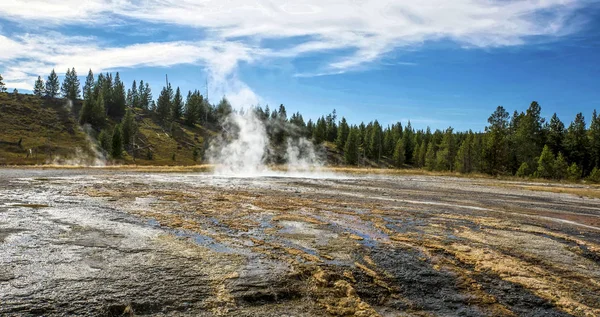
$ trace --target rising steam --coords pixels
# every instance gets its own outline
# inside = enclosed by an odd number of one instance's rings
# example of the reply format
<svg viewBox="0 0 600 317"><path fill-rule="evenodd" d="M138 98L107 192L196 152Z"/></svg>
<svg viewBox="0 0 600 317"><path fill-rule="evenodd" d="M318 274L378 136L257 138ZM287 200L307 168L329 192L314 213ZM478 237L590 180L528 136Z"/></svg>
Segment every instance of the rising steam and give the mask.
<svg viewBox="0 0 600 317"><path fill-rule="evenodd" d="M300 176L318 171L323 165L316 152L312 143L304 138L292 135L288 137L284 156L286 172L275 172L266 164L272 160L271 156L275 151L270 144L265 123L259 119L254 111L241 112L243 113L233 112L222 122L224 133L213 140L207 152L209 162L215 165L215 174L220 175L245 177L250 176Z"/></svg>
<svg viewBox="0 0 600 317"><path fill-rule="evenodd" d="M320 159L315 150L313 143L305 138L301 137L296 139L290 138L287 140L286 155L287 169L288 173L297 173L316 172L320 170L323 166L322 160Z"/></svg>
<svg viewBox="0 0 600 317"><path fill-rule="evenodd" d="M223 123L223 128L225 133L214 139L208 151L208 157L210 162L216 165L215 173L222 175L249 176L264 174L267 170L265 163L268 146L268 138L264 124L256 117L252 111L242 114L234 112L227 117Z"/></svg>
<svg viewBox="0 0 600 317"><path fill-rule="evenodd" d="M107 161L105 156L102 152L98 143L92 135L95 134L90 124L85 124L82 126L78 126L79 131L84 133L87 145L85 149L76 146L74 153L64 156L55 155L46 160L45 164L64 166L72 166L99 167L103 167L107 165ZM73 103L70 99L63 105L68 112L72 112Z"/></svg>

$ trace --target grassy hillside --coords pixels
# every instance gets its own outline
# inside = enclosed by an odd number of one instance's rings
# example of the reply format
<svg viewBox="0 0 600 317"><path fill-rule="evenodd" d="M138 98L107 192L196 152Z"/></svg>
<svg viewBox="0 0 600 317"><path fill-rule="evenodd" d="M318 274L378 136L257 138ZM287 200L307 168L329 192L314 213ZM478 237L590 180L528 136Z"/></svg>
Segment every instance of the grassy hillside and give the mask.
<svg viewBox="0 0 600 317"><path fill-rule="evenodd" d="M101 153L95 139L97 132L91 129L87 134L80 125L72 108L65 100L40 98L32 95L0 93L0 165L70 164L92 164ZM192 165L200 163L206 137L215 133L198 125L189 127L177 122L170 124L168 128L162 127L159 121L140 109L136 109L135 113L139 129L135 150L129 146L122 160L107 162L121 164L133 164L135 155L135 164L146 165ZM109 120L104 128L110 131L116 122ZM200 154L198 161L194 161L194 147ZM28 155L30 148L32 155Z"/></svg>
<svg viewBox="0 0 600 317"><path fill-rule="evenodd" d="M56 159L73 159L76 155L93 156L85 134L73 117L72 112L64 101L56 99L52 100L46 100L30 95L0 93L0 164L42 164L52 162ZM28 155L30 148L33 155Z"/></svg>
<svg viewBox="0 0 600 317"><path fill-rule="evenodd" d="M202 153L205 146L205 140L216 133L197 125L190 127L177 122L171 124L168 129L163 127L158 120L155 120L151 115L143 113L140 109L136 109L136 121L139 127L138 136L136 140L136 164L143 165L190 165L199 164L202 158ZM133 163L133 151L128 148L128 155L124 158L124 163ZM199 157L194 162L194 148L199 152ZM149 150L152 154L152 159L150 159L148 154Z"/></svg>

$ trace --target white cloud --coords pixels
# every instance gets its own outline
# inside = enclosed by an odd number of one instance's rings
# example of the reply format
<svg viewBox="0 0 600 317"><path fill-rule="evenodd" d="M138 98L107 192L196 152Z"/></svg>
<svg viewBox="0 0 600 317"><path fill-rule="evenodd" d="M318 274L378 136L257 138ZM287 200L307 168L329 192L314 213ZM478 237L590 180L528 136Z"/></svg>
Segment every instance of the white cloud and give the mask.
<svg viewBox="0 0 600 317"><path fill-rule="evenodd" d="M74 37L65 37L59 34L43 35L26 35L11 39L0 35L0 63L5 62L4 75L8 87L31 90L34 82L39 74L47 74L54 68L60 75L69 68L74 67L81 72L91 68L95 73L132 67L149 66L165 67L182 64L200 64L206 67L211 77L211 94L232 96L232 103L238 101L240 105L255 104L260 100L250 89L233 75L240 61L252 62L255 57L267 52L235 42L200 41L196 42L174 42L137 44L120 47L102 47L97 45L97 40L93 38Z"/></svg>
<svg viewBox="0 0 600 317"><path fill-rule="evenodd" d="M300 3L287 0L259 0L250 2L246 0L146 0L3 0L0 17L17 22L26 30L31 23L36 26L79 25L98 26L125 23L130 19L145 23L163 23L207 31L208 37L198 41L151 43L114 47L109 47L93 38L66 37L60 34L49 33L8 38L0 34L0 65L10 65L4 68L7 75L18 75L13 81L23 81L24 74L46 73L52 67L62 70L72 66L82 70L90 67L96 70L143 66L168 66L185 63L200 63L206 65L216 78L238 81L227 85L241 90L235 92L252 100L256 96L234 76L235 70L239 62L283 57L292 58L302 54L339 50L338 58L321 69L309 70L297 76L312 74L335 74L362 67L399 48L410 48L433 40L450 39L466 47L491 47L524 44L533 36L557 37L575 31L569 21L578 8L587 5L587 1L565 0L526 0L504 1L480 0L411 0L401 1L379 0L307 0ZM285 39L295 37L293 45L277 50L261 47L261 39Z"/></svg>

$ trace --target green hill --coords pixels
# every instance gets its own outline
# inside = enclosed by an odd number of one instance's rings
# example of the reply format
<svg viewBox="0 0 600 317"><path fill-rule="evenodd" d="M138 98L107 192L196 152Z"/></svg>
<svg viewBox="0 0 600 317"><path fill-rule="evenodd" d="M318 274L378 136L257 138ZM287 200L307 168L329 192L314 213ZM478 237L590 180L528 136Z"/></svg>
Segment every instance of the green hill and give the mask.
<svg viewBox="0 0 600 317"><path fill-rule="evenodd" d="M53 99L41 98L33 95L0 93L0 165L70 164L94 164L101 155L101 151L96 141L97 131L90 129L86 132L78 123L77 117L72 109L82 106L77 104L73 107L63 99ZM127 146L123 159L109 161L109 163L130 164L134 163L141 165L190 165L199 164L194 159L194 149L197 149L199 161L204 148L204 140L215 132L198 125L191 127L175 122L169 125L168 129L162 127L152 115L139 109L134 109L139 131L137 135L135 148ZM110 131L116 122L108 120L104 129Z"/></svg>

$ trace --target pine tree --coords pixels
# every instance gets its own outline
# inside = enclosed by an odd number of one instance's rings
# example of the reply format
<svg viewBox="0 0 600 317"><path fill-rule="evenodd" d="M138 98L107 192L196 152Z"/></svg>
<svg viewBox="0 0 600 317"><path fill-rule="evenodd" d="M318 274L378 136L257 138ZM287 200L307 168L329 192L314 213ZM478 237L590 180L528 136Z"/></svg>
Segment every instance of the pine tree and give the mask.
<svg viewBox="0 0 600 317"><path fill-rule="evenodd" d="M555 173L554 168L555 162L555 158L550 148L546 145L543 149L538 161L538 165L536 173L537 177L549 179L554 177Z"/></svg>
<svg viewBox="0 0 600 317"><path fill-rule="evenodd" d="M217 106L216 112L217 114L217 119L219 120L223 120L228 116L230 115L232 111L232 107L228 100L224 97L223 97ZM277 116L277 111L274 110L271 114L271 119L275 119Z"/></svg>
<svg viewBox="0 0 600 317"><path fill-rule="evenodd" d="M78 100L81 94L81 84L74 66L71 70L71 79L72 77L71 83L72 83L69 90L69 97L73 99L70 100Z"/></svg>
<svg viewBox="0 0 600 317"><path fill-rule="evenodd" d="M1 74L0 75L0 93L6 92L6 87L4 82L2 81L4 80Z"/></svg>
<svg viewBox="0 0 600 317"><path fill-rule="evenodd" d="M330 142L335 142L335 140L337 136L337 126L336 122L337 118L336 110L334 108L332 112L326 117L326 140Z"/></svg>
<svg viewBox="0 0 600 317"><path fill-rule="evenodd" d="M350 128L350 129L344 150L344 159L347 165L357 165L359 156L359 143L358 132L356 128Z"/></svg>
<svg viewBox="0 0 600 317"><path fill-rule="evenodd" d="M132 95L131 89L128 89L126 93L126 103L127 107L131 108L133 106Z"/></svg>
<svg viewBox="0 0 600 317"><path fill-rule="evenodd" d="M182 117L183 111L183 98L179 87L177 87L175 95L173 99L172 106L172 111L171 113L173 120L178 120Z"/></svg>
<svg viewBox="0 0 600 317"><path fill-rule="evenodd" d="M127 109L122 121L122 126L123 144L126 146L132 145L133 140L137 132L137 127L133 113L132 109Z"/></svg>
<svg viewBox="0 0 600 317"><path fill-rule="evenodd" d="M373 122L369 122L366 127L362 136L361 145L364 157L366 158L373 159L374 157L374 153L371 149L372 144L371 144L373 132Z"/></svg>
<svg viewBox="0 0 600 317"><path fill-rule="evenodd" d="M366 147L367 133L367 129L364 123L365 122L361 122L358 128L359 128L359 145L363 147L363 148Z"/></svg>
<svg viewBox="0 0 600 317"><path fill-rule="evenodd" d="M284 105L282 103L279 107L278 111L273 111L271 114L271 124L267 127L267 131L269 134L270 138L274 144L280 146L284 144L287 137L287 133L285 127L287 126L286 121L287 123L287 113Z"/></svg>
<svg viewBox="0 0 600 317"><path fill-rule="evenodd" d="M533 101L524 115L517 120L516 129L514 136L514 147L511 147L515 150L516 160L518 163L527 162L531 166L535 166L535 159L542 150L544 144L543 127L544 120L541 116L541 108L537 102Z"/></svg>
<svg viewBox="0 0 600 317"><path fill-rule="evenodd" d="M572 181L574 181L579 180L582 176L582 171L580 167L575 163L572 163L569 167L567 171L567 178Z"/></svg>
<svg viewBox="0 0 600 317"><path fill-rule="evenodd" d="M127 103L129 107L135 108L140 106L140 102L139 89L138 91L136 80L133 81L133 82L130 90L128 90L129 94L127 96ZM139 88L142 88L141 84Z"/></svg>
<svg viewBox="0 0 600 317"><path fill-rule="evenodd" d="M594 167L591 172L587 179L589 181L593 183L600 183L600 169L596 167Z"/></svg>
<svg viewBox="0 0 600 317"><path fill-rule="evenodd" d="M391 130L393 141L394 147L396 143L396 142L403 137L403 128L401 123L399 122L395 123L397 124L393 124Z"/></svg>
<svg viewBox="0 0 600 317"><path fill-rule="evenodd" d="M346 120L343 116L342 118L339 125L337 138L336 139L336 145L337 149L341 151L345 148L345 144L347 140L350 130L349 126Z"/></svg>
<svg viewBox="0 0 600 317"><path fill-rule="evenodd" d="M417 167L423 167L425 166L425 162L427 151L427 145L426 140L423 140L419 147L418 154L419 154L416 158L416 159L415 163Z"/></svg>
<svg viewBox="0 0 600 317"><path fill-rule="evenodd" d="M123 137L121 128L120 124L116 124L114 128L112 137L111 150L111 156L114 158L120 158L122 157L123 147Z"/></svg>
<svg viewBox="0 0 600 317"><path fill-rule="evenodd" d="M100 87L104 102L105 114L113 116L112 115L114 112L113 87L114 89L113 82L113 78L111 73L107 73L104 78Z"/></svg>
<svg viewBox="0 0 600 317"><path fill-rule="evenodd" d="M38 78L35 83L34 85L34 89L33 91L35 96L41 97L44 95L45 91L45 86L44 82L41 77L42 76L38 76Z"/></svg>
<svg viewBox="0 0 600 317"><path fill-rule="evenodd" d="M556 113L554 113L547 127L547 139L546 143L555 154L563 151L563 142L565 137L566 131L565 127L562 121L558 117Z"/></svg>
<svg viewBox="0 0 600 317"><path fill-rule="evenodd" d="M305 133L306 124L304 121L303 116L299 113L301 112L297 112L291 115L289 122L298 128L299 128L301 134L304 135ZM339 150L343 150L343 147L342 149ZM259 116L260 118L260 113Z"/></svg>
<svg viewBox="0 0 600 317"><path fill-rule="evenodd" d="M515 176L523 178L527 177L530 175L529 172L529 168L530 170L529 164L526 163L528 162L523 162L520 166L516 172Z"/></svg>
<svg viewBox="0 0 600 317"><path fill-rule="evenodd" d="M172 90L170 84L162 89L157 101L156 106L156 111L159 117L163 122L167 122L169 118L171 109Z"/></svg>
<svg viewBox="0 0 600 317"><path fill-rule="evenodd" d="M478 134L474 134L473 153L473 162L472 160L473 165L472 170L473 168L473 172L483 172L484 170L483 166L484 166L483 160L484 156L484 134L480 133L476 133Z"/></svg>
<svg viewBox="0 0 600 317"><path fill-rule="evenodd" d="M87 77L83 87L83 98L85 99L89 96L87 95L91 95L94 89L95 82L93 73L91 69L89 69Z"/></svg>
<svg viewBox="0 0 600 317"><path fill-rule="evenodd" d="M100 73L97 77L97 79L94 84L92 94L92 98L95 100L97 100L102 93L103 88L105 79L104 76L104 74Z"/></svg>
<svg viewBox="0 0 600 317"><path fill-rule="evenodd" d="M112 91L112 101L113 103L109 113L110 117L118 118L122 117L126 111L126 103L125 88L123 83L120 79L119 73L117 72L115 77L113 86Z"/></svg>
<svg viewBox="0 0 600 317"><path fill-rule="evenodd" d="M151 110L151 106L153 102L152 97L152 92L150 87L148 83L145 83L142 87L143 81L140 81L139 95L140 101L140 107L145 110Z"/></svg>
<svg viewBox="0 0 600 317"><path fill-rule="evenodd" d="M588 158L588 152L589 140L586 131L586 125L584 117L582 113L578 113L574 121L570 125L567 131L564 141L564 146L567 157L570 162L584 168L587 166Z"/></svg>
<svg viewBox="0 0 600 317"><path fill-rule="evenodd" d="M142 108L143 109L147 109L148 105L147 104L147 100L145 96L146 92L145 91L146 87L144 81L142 80L140 80L138 87L138 94L137 92L138 98L138 107Z"/></svg>
<svg viewBox="0 0 600 317"><path fill-rule="evenodd" d="M454 167L455 149L453 129L449 127L444 134L443 138L436 155L437 159L437 169L444 171L452 171Z"/></svg>
<svg viewBox="0 0 600 317"><path fill-rule="evenodd" d="M281 121L286 122L287 120L287 112L285 106L282 104L280 104L278 111L278 117Z"/></svg>
<svg viewBox="0 0 600 317"><path fill-rule="evenodd" d="M519 161L520 153L518 148L519 142L518 140L519 136L517 133L521 126L521 130L524 130L520 123L524 120L525 113L516 111L514 111L513 115L509 123L508 128L507 139L508 147L507 170L512 174L516 173L520 167L524 166L522 161ZM526 165L528 167L534 162L529 160Z"/></svg>
<svg viewBox="0 0 600 317"><path fill-rule="evenodd" d="M309 138L313 137L314 132L315 128L315 124L313 123L312 119L309 119L306 125L306 137Z"/></svg>
<svg viewBox="0 0 600 317"><path fill-rule="evenodd" d="M554 178L558 180L561 180L567 177L567 171L569 167L567 162L565 158L561 152L559 152L556 159L554 163Z"/></svg>
<svg viewBox="0 0 600 317"><path fill-rule="evenodd" d="M455 161L455 170L461 173L471 173L473 170L473 150L474 136L470 131L466 139L462 143L457 153Z"/></svg>
<svg viewBox="0 0 600 317"><path fill-rule="evenodd" d="M396 144L394 150L393 155L393 159L394 165L398 168L402 167L404 165L405 161L405 150L402 139L399 139Z"/></svg>
<svg viewBox="0 0 600 317"><path fill-rule="evenodd" d="M106 153L111 153L112 144L112 137L111 133L103 129L101 131L98 136L98 143L99 141L101 147L104 151Z"/></svg>
<svg viewBox="0 0 600 317"><path fill-rule="evenodd" d="M204 121L205 123L208 118L209 110L209 106L207 102L198 90L195 90L192 95L195 106L196 113L195 118L196 116L196 121L199 123L203 121Z"/></svg>
<svg viewBox="0 0 600 317"><path fill-rule="evenodd" d="M60 88L60 84L59 79L54 69L53 69L50 74L46 82L46 86L45 93L46 97L55 98L58 94Z"/></svg>
<svg viewBox="0 0 600 317"><path fill-rule="evenodd" d="M588 130L589 137L590 147L589 145L590 153L590 167L592 168L596 167L600 167L600 118L597 114L596 110L594 110L590 124L589 131Z"/></svg>
<svg viewBox="0 0 600 317"><path fill-rule="evenodd" d="M436 166L436 153L434 149L434 141L430 142L427 148L425 159L425 168L430 171L435 170Z"/></svg>
<svg viewBox="0 0 600 317"><path fill-rule="evenodd" d="M194 99L194 93L193 95L191 91L189 91L186 99L184 115L185 123L190 126L193 126L197 121L198 110L198 106Z"/></svg>
<svg viewBox="0 0 600 317"><path fill-rule="evenodd" d="M507 169L508 145L507 141L508 127L508 122L509 114L502 106L498 106L496 110L488 119L489 126L486 127L486 140L484 150L484 167L486 172L493 175L504 173Z"/></svg>
<svg viewBox="0 0 600 317"><path fill-rule="evenodd" d="M421 167L420 162L420 160L419 160L422 155L421 154L421 144L425 143L423 142L425 141L419 142L421 143L416 142L415 147L414 155L414 159L413 166L417 167Z"/></svg>
<svg viewBox="0 0 600 317"><path fill-rule="evenodd" d="M313 133L313 137L315 144L319 144L326 140L327 129L327 125L324 117L322 117L317 120L316 126Z"/></svg>
<svg viewBox="0 0 600 317"><path fill-rule="evenodd" d="M143 80L140 80L139 84L138 93L138 99L139 99L138 103L138 107L143 108L141 109L147 110L149 109L150 101L148 98L148 93L147 88L149 91L149 85L145 84Z"/></svg>
<svg viewBox="0 0 600 317"><path fill-rule="evenodd" d="M62 82L61 92L64 97L70 100L74 101L78 99L81 92L79 78L78 80L77 74L74 68L70 69L67 69L63 83Z"/></svg>
<svg viewBox="0 0 600 317"><path fill-rule="evenodd" d="M383 147L383 156L389 157L393 157L393 153L395 148L395 144L393 141L393 137L392 132L389 126L383 131L383 143L382 141Z"/></svg>
<svg viewBox="0 0 600 317"><path fill-rule="evenodd" d="M405 148L405 162L408 164L413 164L414 162L413 158L415 143L414 145L414 141L413 134L414 136L414 131L412 128L410 121L409 121L406 126L404 130L402 138L403 140L403 144Z"/></svg>
<svg viewBox="0 0 600 317"><path fill-rule="evenodd" d="M93 119L94 103L90 95L88 93L84 99L84 100L82 108L80 112L80 119L79 121L82 125L86 123L92 124L94 120Z"/></svg>
<svg viewBox="0 0 600 317"><path fill-rule="evenodd" d="M100 127L104 126L106 118L106 105L104 97L102 94L99 94L98 97L94 103L91 104L93 105L92 112L92 122L91 122L93 126Z"/></svg>
<svg viewBox="0 0 600 317"><path fill-rule="evenodd" d="M104 99L100 93L95 101L93 98L93 94L86 94L86 98L84 99L82 108L80 112L80 124L90 124L96 128L100 128L104 126L105 120L105 116Z"/></svg>
<svg viewBox="0 0 600 317"><path fill-rule="evenodd" d="M371 131L369 143L369 149L370 157L374 159L378 162L381 158L383 147L383 134L381 126L377 120L375 120L371 128Z"/></svg>

